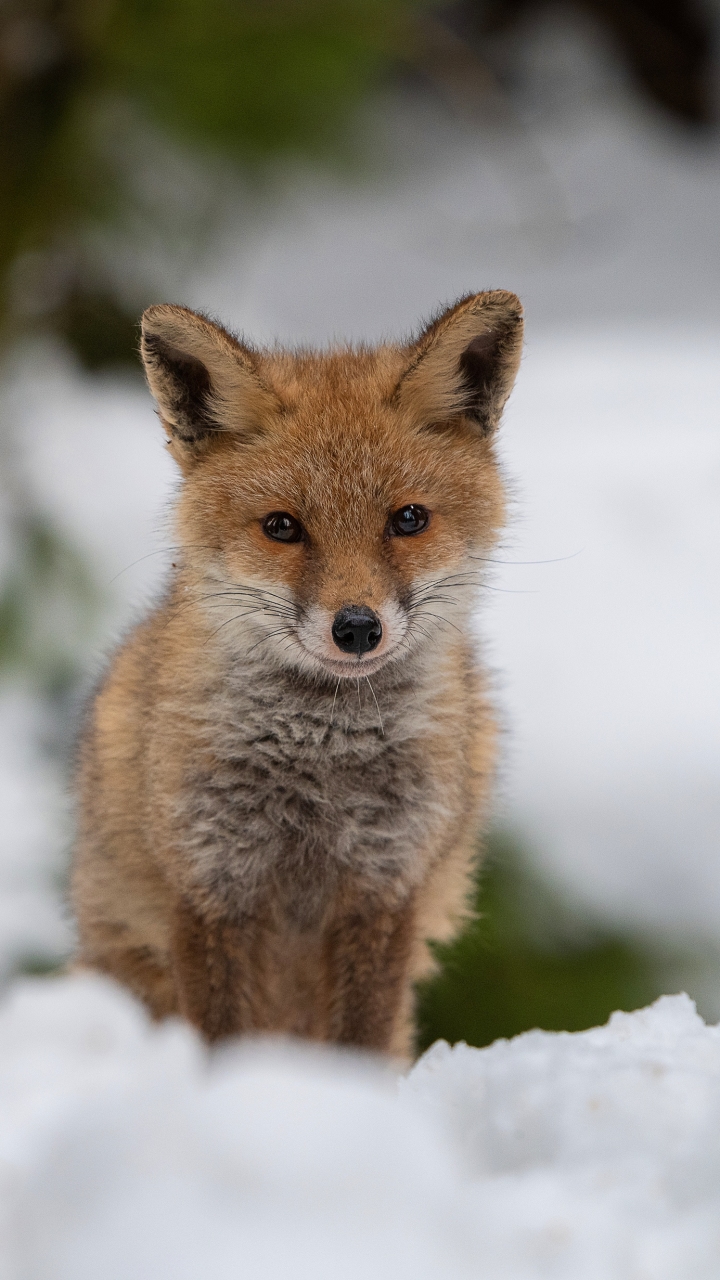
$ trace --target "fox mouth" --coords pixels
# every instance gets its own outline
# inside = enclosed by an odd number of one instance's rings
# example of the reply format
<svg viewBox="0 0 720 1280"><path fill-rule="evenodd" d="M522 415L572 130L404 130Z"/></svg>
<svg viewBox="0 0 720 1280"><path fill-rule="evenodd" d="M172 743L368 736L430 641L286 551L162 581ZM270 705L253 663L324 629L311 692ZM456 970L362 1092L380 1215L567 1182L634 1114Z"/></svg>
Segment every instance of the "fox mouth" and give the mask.
<svg viewBox="0 0 720 1280"><path fill-rule="evenodd" d="M313 652L300 642L305 653L310 657L329 674L341 678L356 679L373 675L390 661L394 655L396 649L384 650L382 654L375 656L371 654L355 655L337 659L322 655Z"/></svg>

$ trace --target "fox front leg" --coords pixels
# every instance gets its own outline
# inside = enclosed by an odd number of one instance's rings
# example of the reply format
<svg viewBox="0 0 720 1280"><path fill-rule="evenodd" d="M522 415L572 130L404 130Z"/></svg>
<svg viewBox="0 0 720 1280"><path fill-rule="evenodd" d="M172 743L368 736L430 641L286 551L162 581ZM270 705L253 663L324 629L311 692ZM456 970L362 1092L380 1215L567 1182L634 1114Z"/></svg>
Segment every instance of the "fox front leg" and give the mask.
<svg viewBox="0 0 720 1280"><path fill-rule="evenodd" d="M172 952L179 1011L211 1042L242 1033L267 1029L268 1003L263 981L264 966L262 960L265 930L258 921L251 919L237 921L226 918L206 918L185 900L175 905L172 933Z"/></svg>
<svg viewBox="0 0 720 1280"><path fill-rule="evenodd" d="M331 1039L337 1043L380 1051L391 1049L396 1039L397 1022L407 1012L410 959L414 938L415 911L413 902L409 900L391 910L376 903L368 903L365 909L345 914L335 921L328 939L327 956L329 984L331 995Z"/></svg>

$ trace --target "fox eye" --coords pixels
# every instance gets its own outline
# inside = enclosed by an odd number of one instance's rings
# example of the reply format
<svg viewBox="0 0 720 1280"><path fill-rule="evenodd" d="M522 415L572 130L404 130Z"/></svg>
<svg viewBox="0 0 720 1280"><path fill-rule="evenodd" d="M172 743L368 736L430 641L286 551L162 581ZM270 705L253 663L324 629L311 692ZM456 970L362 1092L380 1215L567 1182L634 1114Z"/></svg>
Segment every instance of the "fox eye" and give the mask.
<svg viewBox="0 0 720 1280"><path fill-rule="evenodd" d="M392 533L402 536L408 536L416 534L425 529L429 523L430 515L426 508L418 504L410 504L395 512L391 518L390 525Z"/></svg>
<svg viewBox="0 0 720 1280"><path fill-rule="evenodd" d="M286 512L273 512L266 516L262 524L263 531L270 539L288 543L297 543L303 538L303 528L299 521Z"/></svg>

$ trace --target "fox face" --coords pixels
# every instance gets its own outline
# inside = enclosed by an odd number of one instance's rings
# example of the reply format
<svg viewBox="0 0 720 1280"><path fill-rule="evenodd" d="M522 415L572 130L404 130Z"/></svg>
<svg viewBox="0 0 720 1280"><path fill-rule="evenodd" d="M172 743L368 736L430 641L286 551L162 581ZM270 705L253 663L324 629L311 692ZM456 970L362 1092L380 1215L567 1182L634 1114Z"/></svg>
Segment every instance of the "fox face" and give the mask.
<svg viewBox="0 0 720 1280"><path fill-rule="evenodd" d="M416 340L403 345L315 352L254 349L204 318L175 305L152 307L143 318L142 352L149 384L184 478L176 516L186 602L203 610L218 642L266 662L299 669L321 679L358 679L428 653L459 625L470 606L487 551L492 547L503 519L502 489L492 439L516 374L522 345L522 310L514 294L496 291L464 298L429 325Z"/></svg>

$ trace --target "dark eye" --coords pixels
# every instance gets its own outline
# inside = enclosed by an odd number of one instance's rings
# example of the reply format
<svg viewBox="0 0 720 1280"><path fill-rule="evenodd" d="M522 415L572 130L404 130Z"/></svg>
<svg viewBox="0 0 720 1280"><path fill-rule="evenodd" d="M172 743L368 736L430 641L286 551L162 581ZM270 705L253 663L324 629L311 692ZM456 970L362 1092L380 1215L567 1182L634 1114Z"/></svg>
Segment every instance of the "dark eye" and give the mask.
<svg viewBox="0 0 720 1280"><path fill-rule="evenodd" d="M418 504L410 504L395 512L391 518L390 525L392 533L402 536L407 536L419 533L427 527L431 514L422 506Z"/></svg>
<svg viewBox="0 0 720 1280"><path fill-rule="evenodd" d="M295 543L301 540L303 536L303 528L300 522L286 512L274 512L265 517L262 526L264 532L269 538L288 543Z"/></svg>

